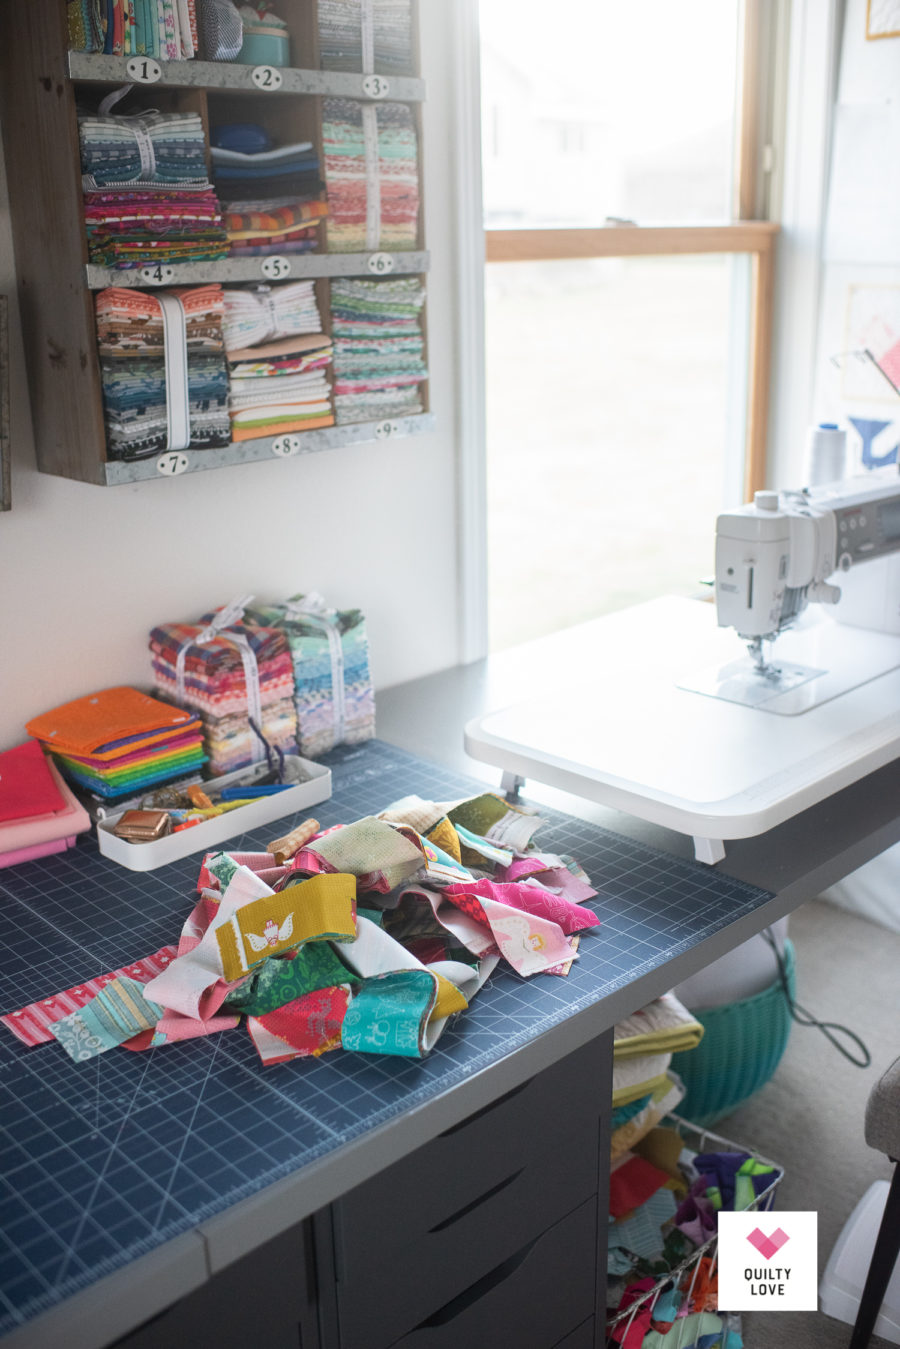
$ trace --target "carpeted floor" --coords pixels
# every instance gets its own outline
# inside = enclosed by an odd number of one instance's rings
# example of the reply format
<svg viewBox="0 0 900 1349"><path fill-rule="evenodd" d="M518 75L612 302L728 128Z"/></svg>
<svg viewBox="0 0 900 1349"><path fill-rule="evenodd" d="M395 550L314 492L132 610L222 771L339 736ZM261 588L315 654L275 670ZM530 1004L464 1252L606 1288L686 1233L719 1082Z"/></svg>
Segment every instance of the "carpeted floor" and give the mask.
<svg viewBox="0 0 900 1349"><path fill-rule="evenodd" d="M791 916L789 932L797 955L797 1001L821 1020L845 1024L862 1037L871 1052L872 1064L867 1070L853 1066L815 1029L795 1025L775 1076L755 1097L713 1127L734 1142L751 1145L786 1168L776 1206L785 1210L817 1210L820 1276L835 1241L852 1210L873 1181L892 1176L888 1159L870 1149L864 1141L864 1109L870 1089L884 1070L900 1053L900 935L818 899ZM818 1312L744 1314L744 1349L846 1349L852 1327ZM877 1336L871 1342L873 1349L881 1349L889 1342Z"/></svg>

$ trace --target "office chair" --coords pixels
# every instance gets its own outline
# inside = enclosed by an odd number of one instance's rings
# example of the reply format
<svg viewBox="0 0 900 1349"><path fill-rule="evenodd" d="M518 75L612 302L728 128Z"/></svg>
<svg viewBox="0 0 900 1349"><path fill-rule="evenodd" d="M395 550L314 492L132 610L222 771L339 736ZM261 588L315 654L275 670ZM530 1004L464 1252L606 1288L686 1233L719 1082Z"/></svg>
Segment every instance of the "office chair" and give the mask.
<svg viewBox="0 0 900 1349"><path fill-rule="evenodd" d="M867 1349L900 1250L900 1165L896 1165L850 1342L849 1349ZM895 1163L900 1157L900 1057L885 1072L872 1089L867 1102L865 1121L865 1139L869 1146L888 1155Z"/></svg>

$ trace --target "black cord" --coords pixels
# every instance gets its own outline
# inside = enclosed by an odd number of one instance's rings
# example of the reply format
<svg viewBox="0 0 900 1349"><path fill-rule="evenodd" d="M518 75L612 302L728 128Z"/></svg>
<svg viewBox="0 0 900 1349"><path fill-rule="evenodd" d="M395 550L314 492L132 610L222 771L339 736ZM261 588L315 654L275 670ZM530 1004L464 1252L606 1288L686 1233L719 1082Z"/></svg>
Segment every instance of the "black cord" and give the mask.
<svg viewBox="0 0 900 1349"><path fill-rule="evenodd" d="M761 934L770 946L775 956L782 988L792 1019L800 1025L816 1027L849 1062L860 1068L867 1068L872 1064L871 1055L866 1045L858 1035L847 1027L837 1023L822 1022L795 1001L790 989L785 962L771 928L765 928ZM859 1049L861 1057L857 1058L845 1045L841 1044L834 1033L847 1037Z"/></svg>

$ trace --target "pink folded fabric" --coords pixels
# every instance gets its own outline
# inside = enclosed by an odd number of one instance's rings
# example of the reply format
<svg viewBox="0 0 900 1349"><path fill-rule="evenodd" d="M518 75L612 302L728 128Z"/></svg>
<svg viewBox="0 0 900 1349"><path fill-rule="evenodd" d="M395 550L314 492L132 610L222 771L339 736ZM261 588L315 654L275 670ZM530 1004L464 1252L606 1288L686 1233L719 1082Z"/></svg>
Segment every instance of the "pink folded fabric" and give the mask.
<svg viewBox="0 0 900 1349"><path fill-rule="evenodd" d="M69 837L57 839L16 849L0 854L0 868L9 866L62 852L74 846L77 840L76 834Z"/></svg>
<svg viewBox="0 0 900 1349"><path fill-rule="evenodd" d="M46 812L8 819L0 824L0 853L5 854L34 845L62 839L68 839L90 828L91 822L86 810L78 802L53 761L45 758L36 742L30 742L46 767L46 771L60 803L59 807ZM4 771L3 762L6 756L0 756L0 782Z"/></svg>
<svg viewBox="0 0 900 1349"><path fill-rule="evenodd" d="M600 919L592 911L572 902L537 885L520 882L495 882L483 878L476 881L456 883L443 887L442 893L454 900L465 895L474 895L481 899L492 899L499 903L545 919L559 926L566 935L599 925Z"/></svg>

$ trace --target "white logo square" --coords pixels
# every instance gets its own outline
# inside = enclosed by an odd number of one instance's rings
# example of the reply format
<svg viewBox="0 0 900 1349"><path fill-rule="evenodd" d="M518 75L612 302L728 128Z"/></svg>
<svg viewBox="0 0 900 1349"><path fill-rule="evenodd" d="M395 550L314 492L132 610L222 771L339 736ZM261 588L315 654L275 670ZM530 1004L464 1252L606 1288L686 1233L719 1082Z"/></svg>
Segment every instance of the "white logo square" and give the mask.
<svg viewBox="0 0 900 1349"><path fill-rule="evenodd" d="M720 1212L718 1216L718 1306L726 1311L817 1310L817 1213L800 1211L751 1211Z"/></svg>

